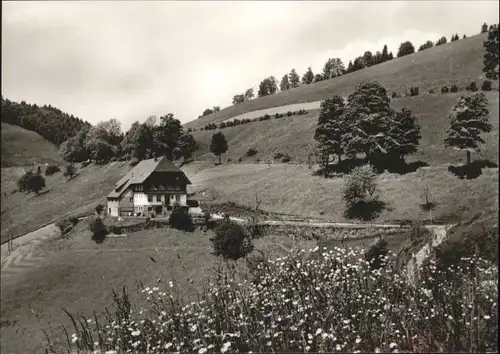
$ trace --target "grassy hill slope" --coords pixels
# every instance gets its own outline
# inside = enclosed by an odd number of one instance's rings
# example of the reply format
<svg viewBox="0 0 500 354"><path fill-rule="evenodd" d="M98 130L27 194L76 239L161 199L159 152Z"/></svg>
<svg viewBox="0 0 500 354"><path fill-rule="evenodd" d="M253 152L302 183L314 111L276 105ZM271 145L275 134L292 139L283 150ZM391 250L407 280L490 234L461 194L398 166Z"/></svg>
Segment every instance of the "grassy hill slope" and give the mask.
<svg viewBox="0 0 500 354"><path fill-rule="evenodd" d="M227 164L203 170L191 178L193 192L211 192L214 187L220 202L231 202L253 208L256 194L262 202L260 209L264 211L338 221L346 221L343 215L345 204L342 198L343 178L325 178L313 175L306 165L278 164L269 167L263 164ZM427 219L429 214L421 210L419 205L425 202L421 195L426 184L437 205L432 217L438 222L455 222L479 211L495 216L498 208L498 168L484 168L480 177L470 180L461 180L447 170L446 166L433 166L419 169L415 172L403 175L384 173L377 177L380 200L388 204L375 222L391 221L405 219L420 220Z"/></svg>
<svg viewBox="0 0 500 354"><path fill-rule="evenodd" d="M443 85L454 84L465 87L467 83L474 80L479 81L482 76L483 41L487 38L487 33L474 36L431 48L427 50L393 60L332 79L304 86L231 106L213 114L205 116L185 124L187 128L200 128L209 123L217 123L241 114L256 110L285 105L323 100L329 98L335 94L345 96L361 83L372 80L378 80L388 91L403 94L411 86L419 86L421 93L427 92L432 88L439 90Z"/></svg>
<svg viewBox="0 0 500 354"><path fill-rule="evenodd" d="M54 145L35 132L24 129L18 126L1 123L1 133L2 159L1 163L2 167L22 166L46 163L59 163L58 148Z"/></svg>
<svg viewBox="0 0 500 354"><path fill-rule="evenodd" d="M2 168L2 190L3 194L1 200L1 233L2 241L8 238L9 232L14 236L21 233L27 233L55 219L75 210L86 206L92 203L104 202L104 198L108 194L119 179L130 167L126 162L115 162L104 166L90 165L78 171L79 175L69 182L63 175L62 172L46 178L48 192L35 196L31 193L16 192L12 193L17 187L16 182L22 174L22 168ZM88 208L93 209L96 205L92 205Z"/></svg>
<svg viewBox="0 0 500 354"><path fill-rule="evenodd" d="M289 154L293 161L306 162L308 153L312 151L316 143L313 137L318 118L318 111L311 111L307 115L287 117L252 123L226 128L221 130L227 138L229 149L225 157L231 157L232 161L237 161L239 157L243 157L251 147L259 152L251 158L244 158L244 162L254 162L258 159L272 158L277 153ZM445 132L449 124L447 116L461 93L451 93L445 94L437 93L411 97L405 97L393 100L390 105L395 109L399 110L404 107L412 111L421 127L422 138L418 152L408 160L420 160L432 164L455 163L463 161L465 154L444 147ZM479 154L473 154L473 159L488 159L498 163L498 155L497 148L499 125L499 96L497 91L485 93L489 101L490 121L493 126L492 132L484 135L486 142ZM216 131L194 131L193 135L199 147L196 153L196 159L215 161L215 157L210 152L209 148L212 134Z"/></svg>

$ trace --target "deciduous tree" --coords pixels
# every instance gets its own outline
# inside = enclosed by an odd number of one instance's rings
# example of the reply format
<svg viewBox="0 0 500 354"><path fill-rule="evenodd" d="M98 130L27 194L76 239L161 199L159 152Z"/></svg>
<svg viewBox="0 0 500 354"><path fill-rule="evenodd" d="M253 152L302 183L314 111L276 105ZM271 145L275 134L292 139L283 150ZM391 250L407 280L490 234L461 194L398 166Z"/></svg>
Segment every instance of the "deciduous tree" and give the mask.
<svg viewBox="0 0 500 354"><path fill-rule="evenodd" d="M412 54L415 52L415 49L413 45L410 41L406 41L406 42L401 43L399 48L398 50L397 57L402 57L407 55Z"/></svg>
<svg viewBox="0 0 500 354"><path fill-rule="evenodd" d="M254 98L254 89L252 88L250 88L246 90L244 95L245 99L246 100L250 100Z"/></svg>
<svg viewBox="0 0 500 354"><path fill-rule="evenodd" d="M433 47L434 45L432 41L429 40L427 41L419 47L419 52Z"/></svg>
<svg viewBox="0 0 500 354"><path fill-rule="evenodd" d="M222 132L218 132L214 134L213 133L210 146L210 150L214 155L218 156L219 162L220 165L221 163L221 154L225 153L228 149L228 146L227 141L225 136Z"/></svg>
<svg viewBox="0 0 500 354"><path fill-rule="evenodd" d="M242 103L245 101L245 97L244 94L236 94L238 95L234 95L233 98L232 102L233 104L234 105Z"/></svg>

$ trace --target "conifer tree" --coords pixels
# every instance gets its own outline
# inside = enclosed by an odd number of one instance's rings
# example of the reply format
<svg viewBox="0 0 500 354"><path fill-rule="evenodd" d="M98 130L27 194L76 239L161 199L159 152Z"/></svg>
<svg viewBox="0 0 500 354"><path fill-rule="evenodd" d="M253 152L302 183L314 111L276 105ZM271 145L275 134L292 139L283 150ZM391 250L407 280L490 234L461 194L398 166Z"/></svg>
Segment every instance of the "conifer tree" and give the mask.
<svg viewBox="0 0 500 354"><path fill-rule="evenodd" d="M452 110L450 116L450 125L446 133L447 135L444 142L446 147L451 147L457 150L465 150L467 155L467 166L471 161L471 151L480 151L479 144L485 142L480 134L492 131L492 125L488 122L489 118L489 112L487 108L488 101L486 97L483 93L478 93L472 96L461 96Z"/></svg>

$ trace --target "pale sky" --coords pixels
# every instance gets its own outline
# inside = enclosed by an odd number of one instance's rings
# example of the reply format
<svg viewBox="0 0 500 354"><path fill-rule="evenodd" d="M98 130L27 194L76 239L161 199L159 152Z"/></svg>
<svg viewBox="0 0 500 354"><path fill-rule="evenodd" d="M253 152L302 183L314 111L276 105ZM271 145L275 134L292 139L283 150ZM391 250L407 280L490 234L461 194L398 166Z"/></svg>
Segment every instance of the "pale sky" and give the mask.
<svg viewBox="0 0 500 354"><path fill-rule="evenodd" d="M347 67L349 61L369 50L374 53L386 44L395 55L400 42L410 40L417 48L428 39L435 41L444 34L449 39L453 33L470 36L479 33L482 22L499 23L499 1L367 1L359 2L295 1L291 2L197 1L60 1L46 2L24 1L3 1L2 8L2 95L12 100L40 104L49 104L92 123L117 118L126 130L134 120L144 121L149 115L161 115L171 112L184 123L197 118L205 109L218 105L222 108L229 106L233 96L252 86L257 93L258 84L263 78L273 75L279 80L294 67L301 77L309 65L315 74L320 71L329 57L340 57Z"/></svg>

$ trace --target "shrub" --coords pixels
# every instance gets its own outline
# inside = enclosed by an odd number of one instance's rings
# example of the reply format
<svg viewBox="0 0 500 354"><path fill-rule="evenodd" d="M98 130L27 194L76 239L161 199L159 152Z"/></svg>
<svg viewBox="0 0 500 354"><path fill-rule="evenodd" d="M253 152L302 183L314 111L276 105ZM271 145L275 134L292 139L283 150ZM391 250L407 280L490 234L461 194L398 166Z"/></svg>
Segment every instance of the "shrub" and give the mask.
<svg viewBox="0 0 500 354"><path fill-rule="evenodd" d="M398 94L396 92L392 92L392 95L391 96L393 99L398 97Z"/></svg>
<svg viewBox="0 0 500 354"><path fill-rule="evenodd" d="M20 178L17 182L18 187L20 191L28 191L33 192L37 195L46 185L45 180L41 174L33 174L32 171L28 171L22 176Z"/></svg>
<svg viewBox="0 0 500 354"><path fill-rule="evenodd" d="M456 85L452 85L450 89L450 92L454 93L458 92L458 87Z"/></svg>
<svg viewBox="0 0 500 354"><path fill-rule="evenodd" d="M169 224L174 228L179 230L188 231L193 231L194 227L193 222L191 216L188 212L187 208L182 207L177 204L175 204L173 208L172 212L169 218Z"/></svg>
<svg viewBox="0 0 500 354"><path fill-rule="evenodd" d="M60 168L56 165L53 164L49 165L48 165L45 170L45 174L46 176L50 176L58 172L60 172Z"/></svg>
<svg viewBox="0 0 500 354"><path fill-rule="evenodd" d="M350 206L360 202L369 202L374 200L374 195L377 189L375 178L377 177L371 165L364 165L359 167L355 167L347 178L345 184L343 192L343 198L348 206Z"/></svg>
<svg viewBox="0 0 500 354"><path fill-rule="evenodd" d="M287 114L288 117L291 117L293 115L291 111L288 111Z"/></svg>
<svg viewBox="0 0 500 354"><path fill-rule="evenodd" d="M72 217L69 217L69 220L72 224L74 227L77 223L78 224L79 221L78 217L74 216L70 216Z"/></svg>
<svg viewBox="0 0 500 354"><path fill-rule="evenodd" d="M65 218L55 223L56 227L58 227L62 234L63 235L64 235L70 231L76 224L73 223L69 218Z"/></svg>
<svg viewBox="0 0 500 354"><path fill-rule="evenodd" d="M241 163L243 159L242 158L241 156L238 160L239 163Z"/></svg>
<svg viewBox="0 0 500 354"><path fill-rule="evenodd" d="M488 80L484 80L481 87L481 90L486 91L491 91L492 89L492 81Z"/></svg>
<svg viewBox="0 0 500 354"><path fill-rule="evenodd" d="M252 148L251 148L246 152L246 156L249 157L253 156L257 154L257 150Z"/></svg>
<svg viewBox="0 0 500 354"><path fill-rule="evenodd" d="M28 183L30 179L33 175L32 171L27 171L21 176L17 182L17 184L19 191L27 191L28 189Z"/></svg>
<svg viewBox="0 0 500 354"><path fill-rule="evenodd" d="M430 89L429 92L430 94L434 94L435 93L435 89Z"/></svg>
<svg viewBox="0 0 500 354"><path fill-rule="evenodd" d="M277 113L276 113L274 117L276 118L274 119L278 119L283 117L283 114Z"/></svg>
<svg viewBox="0 0 500 354"><path fill-rule="evenodd" d="M388 254L389 251L387 247L387 243L384 239L380 239L373 245L368 250L365 255L365 260L369 262L372 269L379 269L383 266L385 262L385 258Z"/></svg>
<svg viewBox="0 0 500 354"><path fill-rule="evenodd" d="M227 160L227 162L231 162L232 161L231 157L228 157Z"/></svg>
<svg viewBox="0 0 500 354"><path fill-rule="evenodd" d="M447 86L443 86L441 89L441 93L444 94L449 92L449 88Z"/></svg>
<svg viewBox="0 0 500 354"><path fill-rule="evenodd" d="M410 87L410 96L418 96L419 94L419 88L415 86L416 87Z"/></svg>
<svg viewBox="0 0 500 354"><path fill-rule="evenodd" d="M69 179L71 179L76 176L76 169L74 165L72 164L67 164L65 168L64 176L69 177Z"/></svg>
<svg viewBox="0 0 500 354"><path fill-rule="evenodd" d="M281 159L283 156L283 154L281 153L277 153L274 155L274 159Z"/></svg>
<svg viewBox="0 0 500 354"><path fill-rule="evenodd" d="M478 89L477 85L475 81L471 82L468 86L467 84L466 90L469 91L473 92L478 91Z"/></svg>
<svg viewBox="0 0 500 354"><path fill-rule="evenodd" d="M93 234L92 239L99 243L103 241L107 233L107 230L101 218L97 217L92 219L89 222L89 229L92 233Z"/></svg>
<svg viewBox="0 0 500 354"><path fill-rule="evenodd" d="M289 155L285 154L284 156L283 154L282 162L285 163L289 162L291 161L291 157Z"/></svg>
<svg viewBox="0 0 500 354"><path fill-rule="evenodd" d="M98 204L95 208L95 210L97 214L97 215L101 215L101 214L104 209L103 205L102 204Z"/></svg>
<svg viewBox="0 0 500 354"><path fill-rule="evenodd" d="M253 246L251 241L247 234L247 233L243 226L231 221L227 215L224 220L215 228L215 236L210 239L213 246L213 254L216 256L221 256L225 259L237 260L238 259L245 256L253 250Z"/></svg>

